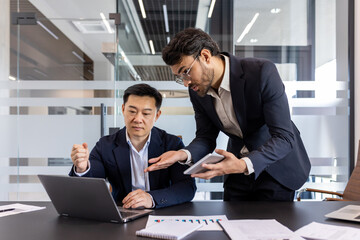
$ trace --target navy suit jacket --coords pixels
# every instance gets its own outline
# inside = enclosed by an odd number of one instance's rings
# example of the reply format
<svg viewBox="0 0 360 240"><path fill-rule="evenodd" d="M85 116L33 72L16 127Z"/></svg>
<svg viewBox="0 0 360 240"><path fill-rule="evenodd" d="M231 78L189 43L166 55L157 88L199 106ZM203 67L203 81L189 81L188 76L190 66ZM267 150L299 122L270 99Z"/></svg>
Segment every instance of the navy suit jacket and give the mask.
<svg viewBox="0 0 360 240"><path fill-rule="evenodd" d="M130 153L130 149L126 139L126 128L123 128L112 135L106 136L101 138L91 152L89 158L90 164L90 170L83 177L107 178L112 187L112 194L115 201L120 203L126 195L132 191ZM149 193L151 194L155 202L157 208L178 204L189 201L191 201L196 191L196 186L194 180L188 175L184 175L183 171L188 167L175 162L175 164L166 169L155 171L149 173L150 189ZM148 153L149 159L159 156L166 151L183 149L184 145L179 137L168 134L164 131L154 127L151 131L151 138ZM72 168L69 174L71 176L76 176Z"/></svg>
<svg viewBox="0 0 360 240"><path fill-rule="evenodd" d="M245 145L250 152L247 156L253 162L256 179L262 171L266 171L281 184L293 190L300 188L308 178L310 167L310 162L305 149L298 130L290 118L288 102L283 83L274 64L268 60L251 58L239 58L227 53L222 53L230 58L230 88L235 114L243 134L243 139L225 132L214 107L213 100L209 94L203 97L198 96L193 90L189 89L190 96L195 112L197 130L195 139L186 147L190 152L195 162L208 153L213 151L216 146L216 139L220 130L229 136L227 150L240 158L240 150ZM225 176L224 187L237 183L226 180L231 178Z"/></svg>

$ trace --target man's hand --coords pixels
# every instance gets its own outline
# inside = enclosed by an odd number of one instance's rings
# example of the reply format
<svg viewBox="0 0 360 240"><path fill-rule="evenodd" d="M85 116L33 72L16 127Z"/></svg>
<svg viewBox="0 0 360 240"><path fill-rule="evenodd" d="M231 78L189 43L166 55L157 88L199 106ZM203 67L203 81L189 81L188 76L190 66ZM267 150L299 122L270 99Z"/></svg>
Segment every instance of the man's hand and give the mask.
<svg viewBox="0 0 360 240"><path fill-rule="evenodd" d="M243 173L247 171L247 167L245 161L236 157L231 153L224 150L218 149L216 149L215 152L225 157L224 160L216 164L202 164L202 168L203 167L209 170L209 171L203 173L193 174L190 176L204 179L209 179L217 176L221 176L226 174L237 173Z"/></svg>
<svg viewBox="0 0 360 240"><path fill-rule="evenodd" d="M87 143L83 143L82 145L78 144L74 144L71 153L71 158L74 165L77 173L81 173L86 171L89 165L89 152Z"/></svg>
<svg viewBox="0 0 360 240"><path fill-rule="evenodd" d="M152 202L152 198L150 194L140 189L138 189L136 190L131 192L124 198L122 202L124 208L138 208L140 207L151 208L153 203Z"/></svg>
<svg viewBox="0 0 360 240"><path fill-rule="evenodd" d="M153 158L149 160L149 163L155 163L153 164L144 170L144 172L148 172L167 168L172 165L178 161L183 161L187 159L187 154L183 151L169 151L162 154L162 155L156 158Z"/></svg>

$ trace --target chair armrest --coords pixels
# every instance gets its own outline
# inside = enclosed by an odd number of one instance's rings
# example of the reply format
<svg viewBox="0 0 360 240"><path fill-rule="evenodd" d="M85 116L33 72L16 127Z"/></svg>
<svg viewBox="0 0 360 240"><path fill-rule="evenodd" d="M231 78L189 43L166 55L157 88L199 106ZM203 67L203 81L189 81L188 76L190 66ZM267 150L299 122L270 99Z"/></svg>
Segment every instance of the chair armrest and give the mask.
<svg viewBox="0 0 360 240"><path fill-rule="evenodd" d="M343 194L341 193L331 191L316 189L308 188L304 188L300 190L299 191L297 195L297 201L301 201L301 194L304 192L314 192L327 194L336 195L342 197L343 197Z"/></svg>
<svg viewBox="0 0 360 240"><path fill-rule="evenodd" d="M336 198L325 198L325 201L347 201L347 200Z"/></svg>

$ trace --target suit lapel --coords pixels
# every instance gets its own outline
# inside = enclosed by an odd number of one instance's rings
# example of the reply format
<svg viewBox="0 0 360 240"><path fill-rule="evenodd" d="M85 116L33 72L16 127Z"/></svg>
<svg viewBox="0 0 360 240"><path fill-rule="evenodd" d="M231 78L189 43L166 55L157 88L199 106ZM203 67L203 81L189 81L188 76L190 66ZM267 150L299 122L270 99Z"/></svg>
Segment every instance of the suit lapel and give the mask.
<svg viewBox="0 0 360 240"><path fill-rule="evenodd" d="M113 153L115 157L118 169L123 182L126 193L127 193L131 192L131 188L132 184L131 179L131 165L130 160L129 147L126 141L126 128L122 128L124 129L121 129L119 134L116 140L117 147L113 149Z"/></svg>
<svg viewBox="0 0 360 240"><path fill-rule="evenodd" d="M216 112L215 105L214 107L213 99L210 95L206 95L203 97L198 96L197 93L190 89L189 88L190 94L192 94L194 98L198 98L200 102L199 104L204 108L204 111L217 127L222 131L224 131L224 129L219 117Z"/></svg>
<svg viewBox="0 0 360 240"><path fill-rule="evenodd" d="M151 133L151 138L149 147L148 152L148 159L154 158L159 156L166 151L165 146L163 146L163 142L159 134L159 131L154 127L153 126ZM156 189L158 185L157 183L160 182L160 176L161 170L156 170L158 171L153 171L149 173L150 190L155 189Z"/></svg>
<svg viewBox="0 0 360 240"><path fill-rule="evenodd" d="M242 129L243 136L245 136L247 127L246 120L245 96L245 81L242 77L243 73L242 67L240 61L233 56L228 54L226 54L230 59L230 88L233 104L234 109L241 131Z"/></svg>

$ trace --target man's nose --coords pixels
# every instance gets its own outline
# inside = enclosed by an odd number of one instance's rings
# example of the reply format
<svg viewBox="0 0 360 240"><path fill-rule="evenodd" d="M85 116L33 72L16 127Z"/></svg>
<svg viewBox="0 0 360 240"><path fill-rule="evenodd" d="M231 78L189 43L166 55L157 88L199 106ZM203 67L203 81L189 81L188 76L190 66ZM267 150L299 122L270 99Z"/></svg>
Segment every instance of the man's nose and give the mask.
<svg viewBox="0 0 360 240"><path fill-rule="evenodd" d="M190 79L189 81L185 80L183 80L183 83L185 87L188 87L191 83Z"/></svg>
<svg viewBox="0 0 360 240"><path fill-rule="evenodd" d="M137 122L141 122L143 117L142 114L143 113L137 113L134 117L134 121Z"/></svg>

